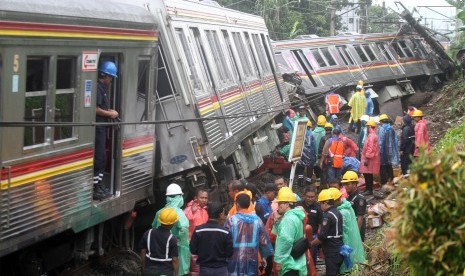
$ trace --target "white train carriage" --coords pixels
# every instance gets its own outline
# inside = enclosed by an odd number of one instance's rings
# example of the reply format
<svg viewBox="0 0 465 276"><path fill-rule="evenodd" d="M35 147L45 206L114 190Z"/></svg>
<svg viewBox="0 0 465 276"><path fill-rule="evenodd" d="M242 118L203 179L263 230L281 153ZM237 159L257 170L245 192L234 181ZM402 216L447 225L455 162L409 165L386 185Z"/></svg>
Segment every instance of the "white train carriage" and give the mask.
<svg viewBox="0 0 465 276"><path fill-rule="evenodd" d="M168 124L157 126L157 142L159 142L158 169L161 191L176 176L179 184L189 182L195 186L205 184L206 180L205 172L226 169L228 177L246 177L263 162L262 156L268 154L279 143L275 130L271 128L274 116L288 105L288 97L281 87L283 82L276 68L269 37L263 18L221 7L213 1L199 1L166 0L162 1L148 1L146 6L157 18L160 27L160 52L157 97L157 120L172 121ZM220 179L210 178L210 183L216 182Z"/></svg>

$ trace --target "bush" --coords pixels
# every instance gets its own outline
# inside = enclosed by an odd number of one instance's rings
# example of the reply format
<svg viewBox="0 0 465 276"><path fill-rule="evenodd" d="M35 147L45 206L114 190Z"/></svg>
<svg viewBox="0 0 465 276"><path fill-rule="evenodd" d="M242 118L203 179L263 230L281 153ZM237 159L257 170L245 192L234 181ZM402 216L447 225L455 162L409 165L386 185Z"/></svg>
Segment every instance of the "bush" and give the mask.
<svg viewBox="0 0 465 276"><path fill-rule="evenodd" d="M465 265L465 168L465 152L457 152L451 148L438 154L423 155L412 164L410 177L402 183L398 196L399 208L394 215L394 225L396 236L394 243L399 254L407 263L413 275L456 275L464 273Z"/></svg>

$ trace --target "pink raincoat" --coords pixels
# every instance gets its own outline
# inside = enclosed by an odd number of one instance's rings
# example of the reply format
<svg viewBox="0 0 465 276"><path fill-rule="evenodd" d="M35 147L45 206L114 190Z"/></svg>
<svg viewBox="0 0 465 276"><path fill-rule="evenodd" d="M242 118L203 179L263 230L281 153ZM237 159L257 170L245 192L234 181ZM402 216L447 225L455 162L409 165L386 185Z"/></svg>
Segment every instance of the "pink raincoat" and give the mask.
<svg viewBox="0 0 465 276"><path fill-rule="evenodd" d="M430 145L428 132L427 128L427 124L426 120L422 119L415 123L415 148L414 155L415 157L419 156L420 151L420 147L421 148L425 147L428 153L430 150Z"/></svg>
<svg viewBox="0 0 465 276"><path fill-rule="evenodd" d="M375 129L369 128L368 136L362 150L361 162L359 170L361 173L374 174L378 174L380 169L380 152L377 133ZM365 166L365 160L368 160L368 164L369 165Z"/></svg>
<svg viewBox="0 0 465 276"><path fill-rule="evenodd" d="M206 206L202 208L203 207L199 207L194 213L192 210L192 206L194 201L193 200L188 203L188 204L184 211L184 212L186 216L189 221L189 231L188 236L190 241L191 238L193 233L196 226L206 223L208 220L208 214L206 208Z"/></svg>

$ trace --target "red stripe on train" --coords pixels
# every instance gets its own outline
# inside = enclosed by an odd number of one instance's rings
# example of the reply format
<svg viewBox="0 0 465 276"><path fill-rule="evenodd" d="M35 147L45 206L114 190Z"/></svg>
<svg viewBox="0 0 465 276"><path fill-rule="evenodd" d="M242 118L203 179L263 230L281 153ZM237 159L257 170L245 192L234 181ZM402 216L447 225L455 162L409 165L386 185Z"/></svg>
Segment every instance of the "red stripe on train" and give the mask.
<svg viewBox="0 0 465 276"><path fill-rule="evenodd" d="M22 164L14 165L11 168L11 178L35 172L54 167L82 160L88 159L93 157L93 149L85 149L79 151L52 157ZM1 180L8 180L8 168L2 168Z"/></svg>
<svg viewBox="0 0 465 276"><path fill-rule="evenodd" d="M125 149L127 149L143 145L147 144L154 143L154 136L152 135L146 135L148 136L137 137L135 138L125 139L123 142L122 148Z"/></svg>

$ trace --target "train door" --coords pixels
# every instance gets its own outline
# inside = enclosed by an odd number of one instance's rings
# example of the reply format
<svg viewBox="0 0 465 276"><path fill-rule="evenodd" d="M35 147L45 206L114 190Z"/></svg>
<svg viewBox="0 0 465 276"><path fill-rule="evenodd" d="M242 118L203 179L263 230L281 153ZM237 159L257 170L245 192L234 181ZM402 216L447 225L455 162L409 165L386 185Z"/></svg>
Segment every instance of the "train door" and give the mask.
<svg viewBox="0 0 465 276"><path fill-rule="evenodd" d="M119 196L120 189L120 185L115 185L119 175L121 173L117 164L120 164L121 160L121 130L120 126L110 125L101 127L96 126L96 138L94 164L94 198L99 200L109 198L113 195ZM117 77L113 77L111 81L107 86L106 90L106 94L101 96L106 97L102 107L111 110L115 110L119 115L115 118L105 118L104 122L111 123L118 122L122 116L121 101L122 94L121 89L122 82L121 73L120 55L115 53L104 53L100 55L99 66L107 62L112 62L116 65L117 71ZM97 90L105 91L105 87L102 83L103 76L99 70L98 82L98 86L101 86ZM99 156L104 151L104 160L102 164ZM101 99L97 98L97 105L102 104Z"/></svg>

